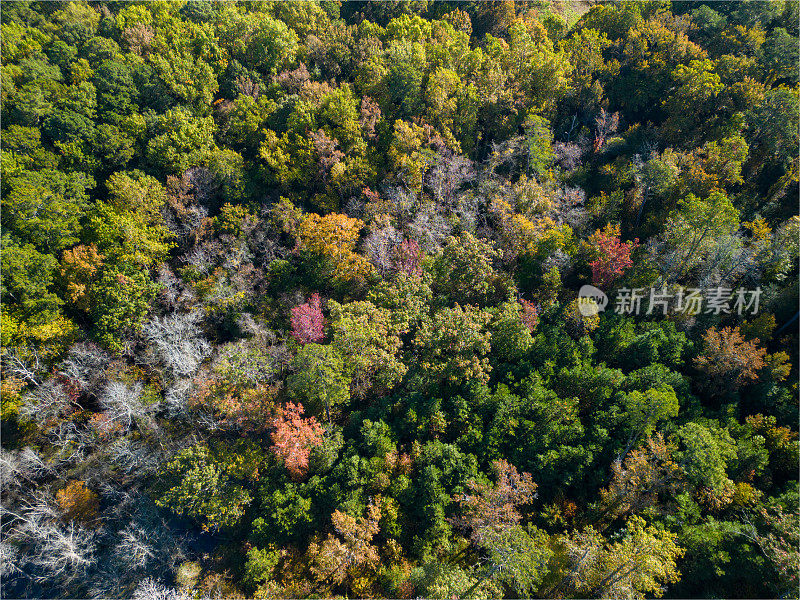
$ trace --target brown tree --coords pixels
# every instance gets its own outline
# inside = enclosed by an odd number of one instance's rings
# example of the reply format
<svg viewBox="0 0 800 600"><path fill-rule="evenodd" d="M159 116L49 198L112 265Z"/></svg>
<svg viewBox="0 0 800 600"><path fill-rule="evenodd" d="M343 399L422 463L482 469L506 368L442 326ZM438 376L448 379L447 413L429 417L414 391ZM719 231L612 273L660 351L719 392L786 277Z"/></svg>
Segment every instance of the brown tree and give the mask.
<svg viewBox="0 0 800 600"><path fill-rule="evenodd" d="M766 350L758 346L756 341L745 341L738 328L725 327L718 331L715 327L711 327L703 336L705 353L694 360L695 366L709 377L707 385L713 395L722 395L735 390L749 382L755 381L758 377L758 371L765 366Z"/></svg>

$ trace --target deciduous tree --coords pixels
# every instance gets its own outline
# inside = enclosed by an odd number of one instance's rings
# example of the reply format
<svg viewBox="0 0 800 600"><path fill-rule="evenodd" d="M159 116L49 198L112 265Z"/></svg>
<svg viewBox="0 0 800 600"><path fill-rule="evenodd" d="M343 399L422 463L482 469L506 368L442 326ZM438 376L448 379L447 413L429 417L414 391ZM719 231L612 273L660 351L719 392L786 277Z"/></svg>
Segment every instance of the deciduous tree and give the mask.
<svg viewBox="0 0 800 600"><path fill-rule="evenodd" d="M491 319L491 314L469 305L462 307L457 304L452 308L443 308L430 317L424 318L415 336L414 345L418 351L424 376L432 383L466 384L472 380L487 381L491 368L486 357L490 349L491 333L485 328Z"/></svg>
<svg viewBox="0 0 800 600"><path fill-rule="evenodd" d="M713 393L722 394L735 390L747 383L754 381L758 378L758 371L765 366L766 350L758 346L757 340L745 341L740 332L738 327L725 327L718 331L715 327L710 327L703 336L705 353L694 360L695 366L709 377L707 386Z"/></svg>
<svg viewBox="0 0 800 600"><path fill-rule="evenodd" d="M307 303L301 304L291 309L291 317L292 337L301 344L314 343L321 341L324 337L324 333L325 319L322 313L321 307L321 303L319 294L315 293L310 298Z"/></svg>
<svg viewBox="0 0 800 600"><path fill-rule="evenodd" d="M638 238L631 242L620 242L620 226L608 224L603 230L597 230L590 239L589 243L599 256L589 264L592 270L592 284L605 287L611 285L616 280L632 265L631 252L638 244Z"/></svg>
<svg viewBox="0 0 800 600"><path fill-rule="evenodd" d="M308 460L312 447L321 443L321 438L324 430L315 417L303 418L304 409L302 405L289 402L285 407L278 409L278 413L272 423L274 431L270 434L274 445L273 450L283 461L293 479L299 480L304 477L308 469Z"/></svg>

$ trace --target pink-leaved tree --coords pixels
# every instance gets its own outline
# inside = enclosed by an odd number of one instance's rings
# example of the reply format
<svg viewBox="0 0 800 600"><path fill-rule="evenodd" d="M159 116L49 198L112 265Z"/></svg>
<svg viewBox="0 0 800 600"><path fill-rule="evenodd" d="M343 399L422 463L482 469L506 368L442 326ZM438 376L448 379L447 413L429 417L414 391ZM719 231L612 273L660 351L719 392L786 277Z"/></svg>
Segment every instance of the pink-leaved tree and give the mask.
<svg viewBox="0 0 800 600"><path fill-rule="evenodd" d="M299 343L304 344L314 342L318 342L324 338L324 331L325 319L322 312L319 294L314 293L307 303L301 304L291 309L291 319L292 335Z"/></svg>

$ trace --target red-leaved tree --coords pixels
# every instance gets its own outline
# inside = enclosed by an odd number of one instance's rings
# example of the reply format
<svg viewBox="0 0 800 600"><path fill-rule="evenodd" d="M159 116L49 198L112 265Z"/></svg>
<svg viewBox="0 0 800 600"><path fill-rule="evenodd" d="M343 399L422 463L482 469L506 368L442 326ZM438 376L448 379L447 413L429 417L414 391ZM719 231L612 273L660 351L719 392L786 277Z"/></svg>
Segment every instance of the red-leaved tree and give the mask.
<svg viewBox="0 0 800 600"><path fill-rule="evenodd" d="M321 443L324 430L315 417L303 418L304 409L301 403L295 404L288 402L285 407L278 409L278 415L273 421L274 430L271 435L274 446L273 450L283 461L291 476L295 480L301 480L308 471L308 461L311 448Z"/></svg>
<svg viewBox="0 0 800 600"><path fill-rule="evenodd" d="M604 229L595 232L590 238L590 242L597 250L599 254L598 258L590 263L592 271L592 281L594 285L606 286L611 284L615 281L633 264L630 256L632 251L638 244L638 238L631 242L620 242L620 226L608 224Z"/></svg>
<svg viewBox="0 0 800 600"><path fill-rule="evenodd" d="M315 293L311 296L308 302L297 306L291 309L291 319L292 335L300 344L305 344L322 340L324 336L324 331L325 319L322 313L319 294Z"/></svg>

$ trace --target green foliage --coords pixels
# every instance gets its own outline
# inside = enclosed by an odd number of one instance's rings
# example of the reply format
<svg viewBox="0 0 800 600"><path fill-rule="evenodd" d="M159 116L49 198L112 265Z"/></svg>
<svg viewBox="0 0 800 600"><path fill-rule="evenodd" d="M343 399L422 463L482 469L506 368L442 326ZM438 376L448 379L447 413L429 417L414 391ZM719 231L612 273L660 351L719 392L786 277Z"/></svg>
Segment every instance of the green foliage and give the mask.
<svg viewBox="0 0 800 600"><path fill-rule="evenodd" d="M451 302L485 304L495 297L497 275L491 263L498 258L498 253L491 245L476 238L471 233L463 233L459 238L449 237L440 255L436 257L432 266L434 291L449 298Z"/></svg>
<svg viewBox="0 0 800 600"><path fill-rule="evenodd" d="M205 445L197 445L184 450L162 468L163 489L156 498L156 503L160 506L169 508L179 514L188 516L202 523L205 529L215 530L234 526L241 518L247 505L252 501L251 494L236 482L238 478L233 464L227 463L222 456Z"/></svg>
<svg viewBox="0 0 800 600"><path fill-rule="evenodd" d="M154 299L159 288L150 278L147 271L107 269L103 274L94 289L91 311L99 338L105 345L116 352L122 352L124 348L124 340L140 329L150 311L150 304Z"/></svg>
<svg viewBox="0 0 800 600"><path fill-rule="evenodd" d="M153 125L153 130L146 149L146 156L152 164L166 174L180 173L190 167L199 164L204 156L213 146L213 136L216 129L212 117L196 118L187 109L179 108L169 110L158 118Z"/></svg>
<svg viewBox="0 0 800 600"><path fill-rule="evenodd" d="M726 474L726 464L736 456L735 445L728 432L692 421L683 426L677 433L682 446L679 456L682 460L687 479L699 489L700 497L715 505L723 505L729 502L733 492L733 484Z"/></svg>
<svg viewBox="0 0 800 600"><path fill-rule="evenodd" d="M431 383L446 383L460 385L466 384L473 380L486 381L491 368L486 357L490 349L491 334L485 329L491 318L489 313L468 305L463 308L457 304L452 308L444 308L438 311L431 317L424 319L415 337L414 344L419 353L420 363L425 379Z"/></svg>
<svg viewBox="0 0 800 600"><path fill-rule="evenodd" d="M154 178L139 172L128 173L118 172L111 176L107 182L109 197L107 202L97 202L88 218L93 240L111 263L123 267L134 265L144 268L153 267L165 258L171 246L169 239L173 236L165 226L161 210L166 202L164 187Z"/></svg>
<svg viewBox="0 0 800 600"><path fill-rule="evenodd" d="M332 410L350 399L349 379L346 375L345 366L342 356L334 346L310 343L303 346L298 352L293 361L293 373L287 380L287 387L290 395L300 401L312 414L319 415L324 410L328 420Z"/></svg>
<svg viewBox="0 0 800 600"><path fill-rule="evenodd" d="M505 302L498 307L490 325L491 335L491 347L501 359L511 362L521 359L534 343L531 330L522 320L522 314L523 307L517 302Z"/></svg>
<svg viewBox="0 0 800 600"><path fill-rule="evenodd" d="M253 522L253 536L260 543L268 543L277 538L284 541L288 541L301 539L307 532L312 521L311 506L311 499L306 496L298 484L288 483L281 488L273 485L263 487L259 493L262 507L262 516Z"/></svg>
<svg viewBox="0 0 800 600"><path fill-rule="evenodd" d="M251 584L259 584L267 581L271 579L273 570L277 566L279 559L278 553L274 550L263 548L253 547L247 553L247 561L245 567L245 580Z"/></svg>
<svg viewBox="0 0 800 600"><path fill-rule="evenodd" d="M377 307L369 302L352 302L342 306L333 300L329 304L331 315L331 327L332 345L343 359L345 372L351 381L351 385L362 394L373 385L378 389L390 389L401 380L408 368L397 358L397 353L401 346L401 340L393 329L389 310Z"/></svg>
<svg viewBox="0 0 800 600"><path fill-rule="evenodd" d="M5 228L23 242L35 245L40 251L54 254L74 244L79 240L80 220L88 204L87 189L94 186L93 181L83 173L65 174L60 171L48 169L34 172L22 171L13 174L2 184L8 191L4 196L2 221Z"/></svg>
<svg viewBox="0 0 800 600"><path fill-rule="evenodd" d="M2 242L2 296L5 312L14 314L20 319L38 322L45 322L54 316L63 302L52 290L53 279L58 263L52 255L39 253L31 244L21 246L4 234Z"/></svg>

